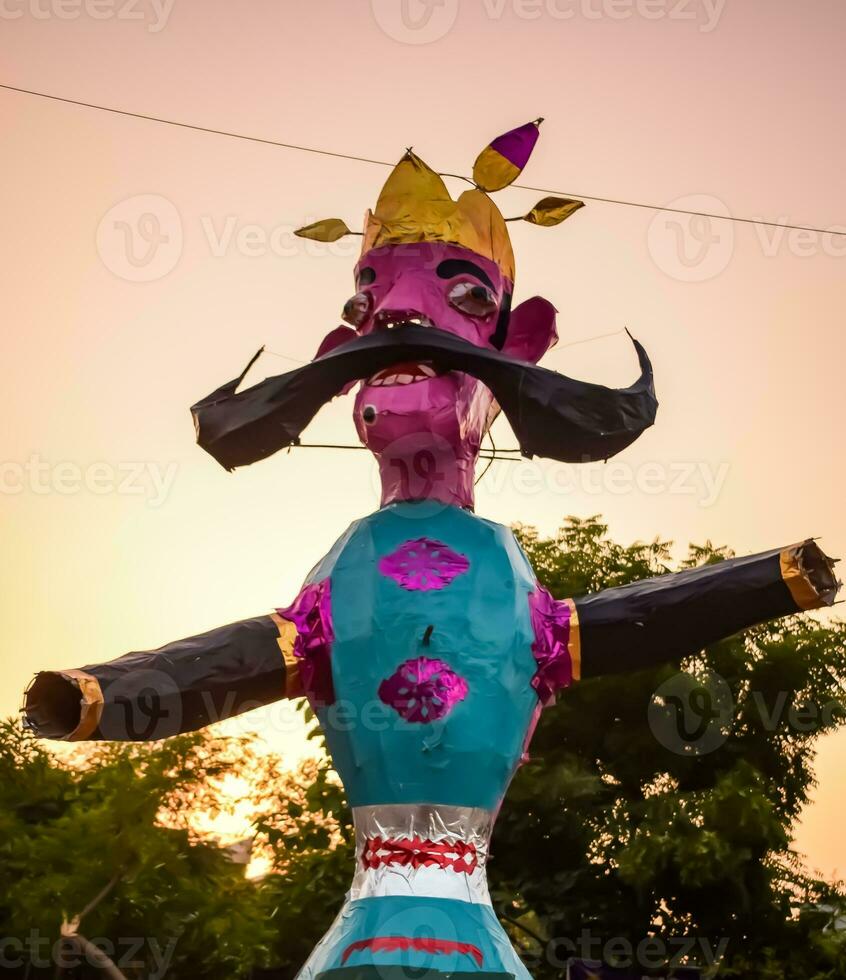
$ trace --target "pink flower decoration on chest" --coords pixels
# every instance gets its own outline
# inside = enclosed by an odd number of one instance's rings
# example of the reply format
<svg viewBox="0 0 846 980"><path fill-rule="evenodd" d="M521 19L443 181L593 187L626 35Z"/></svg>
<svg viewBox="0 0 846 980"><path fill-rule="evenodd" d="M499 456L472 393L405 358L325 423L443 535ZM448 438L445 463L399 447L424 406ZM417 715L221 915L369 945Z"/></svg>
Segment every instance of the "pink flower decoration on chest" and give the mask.
<svg viewBox="0 0 846 980"><path fill-rule="evenodd" d="M470 563L465 556L456 552L443 543L433 539L422 537L417 539L407 541L390 554L381 558L378 565L380 573L391 578L403 588L410 591L418 591L439 590L447 587L459 575L468 571Z"/></svg>
<svg viewBox="0 0 846 980"><path fill-rule="evenodd" d="M449 714L458 703L466 698L469 689L467 682L444 661L422 657L406 660L398 667L394 674L381 682L378 691L380 699L395 710L406 721L414 723L428 723L442 719Z"/></svg>

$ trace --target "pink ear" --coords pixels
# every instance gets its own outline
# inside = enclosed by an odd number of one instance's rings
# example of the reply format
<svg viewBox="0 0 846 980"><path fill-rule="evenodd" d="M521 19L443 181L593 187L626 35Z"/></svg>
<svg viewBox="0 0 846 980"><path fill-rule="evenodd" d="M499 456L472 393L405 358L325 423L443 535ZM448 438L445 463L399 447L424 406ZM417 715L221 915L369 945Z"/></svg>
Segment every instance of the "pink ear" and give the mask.
<svg viewBox="0 0 846 980"><path fill-rule="evenodd" d="M521 360L537 363L543 355L558 339L555 322L557 311L551 303L542 297L536 296L523 302L511 312L503 352Z"/></svg>
<svg viewBox="0 0 846 980"><path fill-rule="evenodd" d="M315 355L315 359L320 357L328 353L337 347L357 337L356 331L349 327L341 325L328 333L321 342Z"/></svg>
<svg viewBox="0 0 846 980"><path fill-rule="evenodd" d="M321 342L315 355L315 359L327 354L336 348L356 338L358 335L355 330L349 327L341 325L328 333ZM342 390L339 394L346 394L353 388L356 382L349 382Z"/></svg>

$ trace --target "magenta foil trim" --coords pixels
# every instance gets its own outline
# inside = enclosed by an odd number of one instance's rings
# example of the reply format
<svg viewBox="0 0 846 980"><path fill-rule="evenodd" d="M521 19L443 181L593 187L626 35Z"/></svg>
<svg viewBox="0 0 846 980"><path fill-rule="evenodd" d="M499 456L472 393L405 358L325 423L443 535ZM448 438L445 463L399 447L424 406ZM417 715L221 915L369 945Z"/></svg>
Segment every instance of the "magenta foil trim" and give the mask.
<svg viewBox="0 0 846 980"><path fill-rule="evenodd" d="M378 692L380 699L395 710L405 720L414 723L427 723L443 719L467 696L469 689L466 681L441 660L419 657L407 661L400 665L392 676L381 682Z"/></svg>
<svg viewBox="0 0 846 980"><path fill-rule="evenodd" d="M535 637L532 649L538 668L531 682L542 704L547 705L553 701L556 693L572 683L572 665L569 649L571 610L570 604L555 599L546 589L537 584L535 591L529 594L530 615Z"/></svg>
<svg viewBox="0 0 846 980"><path fill-rule="evenodd" d="M468 559L437 540L422 537L417 539L407 541L390 554L381 558L379 562L379 571L387 577L391 578L403 588L410 591L424 591L444 589L459 575L468 571L470 563Z"/></svg>
<svg viewBox="0 0 846 980"><path fill-rule="evenodd" d="M306 585L291 606L276 610L280 617L294 623L298 632L294 643L293 654L300 661L299 672L303 687L313 707L331 705L335 699L331 667L331 652L334 635L332 621L330 580L328 579Z"/></svg>

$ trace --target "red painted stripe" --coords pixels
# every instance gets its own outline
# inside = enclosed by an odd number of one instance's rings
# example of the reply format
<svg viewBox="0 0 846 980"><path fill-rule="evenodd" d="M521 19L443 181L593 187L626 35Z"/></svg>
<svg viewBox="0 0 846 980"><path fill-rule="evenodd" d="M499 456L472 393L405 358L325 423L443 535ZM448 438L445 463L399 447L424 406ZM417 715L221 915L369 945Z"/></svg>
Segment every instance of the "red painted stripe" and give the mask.
<svg viewBox="0 0 846 980"><path fill-rule="evenodd" d="M453 953L457 953L472 956L478 966L483 966L483 955L480 949L472 944L428 938L418 938L394 936L389 937L376 937L355 942L348 946L342 954L342 964L345 964L354 952L369 950L376 952L386 952L408 950L447 955Z"/></svg>
<svg viewBox="0 0 846 980"><path fill-rule="evenodd" d="M478 858L476 849L473 844L461 841L436 843L418 838L386 839L376 837L366 839L362 855L362 862L367 869L376 869L382 866L400 865L415 868L435 866L459 872L470 874L478 867Z"/></svg>

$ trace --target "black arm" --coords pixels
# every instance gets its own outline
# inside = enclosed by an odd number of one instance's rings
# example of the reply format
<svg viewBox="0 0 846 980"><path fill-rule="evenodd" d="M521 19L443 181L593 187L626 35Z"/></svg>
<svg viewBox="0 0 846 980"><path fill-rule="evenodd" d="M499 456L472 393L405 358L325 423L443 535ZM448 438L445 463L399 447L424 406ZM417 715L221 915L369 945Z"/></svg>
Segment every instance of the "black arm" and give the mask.
<svg viewBox="0 0 846 980"><path fill-rule="evenodd" d="M270 615L244 620L149 651L129 653L111 662L70 670L38 672L24 695L24 723L42 737L72 741L91 740L149 741L193 730L257 707L300 694L295 661L292 654L294 625L279 617Z"/></svg>
<svg viewBox="0 0 846 980"><path fill-rule="evenodd" d="M735 558L606 590L575 600L581 678L640 669L695 653L708 644L766 620L832 604L839 586L832 572L832 562L811 539L798 544L747 557Z"/></svg>

